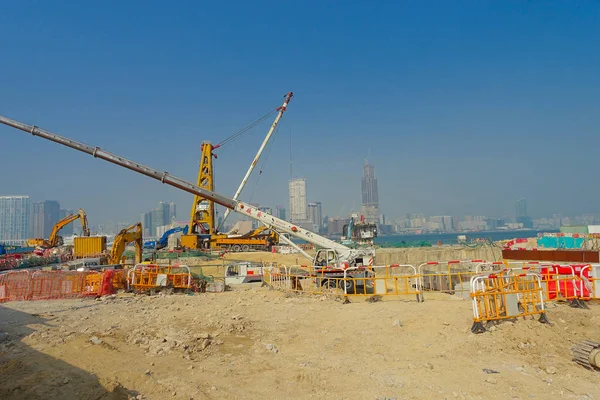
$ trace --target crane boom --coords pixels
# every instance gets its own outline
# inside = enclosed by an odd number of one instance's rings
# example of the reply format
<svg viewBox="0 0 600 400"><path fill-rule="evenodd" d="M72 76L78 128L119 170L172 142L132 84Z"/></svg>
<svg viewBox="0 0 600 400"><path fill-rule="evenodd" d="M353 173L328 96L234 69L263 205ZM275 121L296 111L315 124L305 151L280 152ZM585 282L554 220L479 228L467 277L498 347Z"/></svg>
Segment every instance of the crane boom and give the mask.
<svg viewBox="0 0 600 400"><path fill-rule="evenodd" d="M279 122L284 113L287 109L288 104L293 96L293 92L288 92L285 97L283 105L277 108L278 113L268 132L259 149L239 186L235 193L233 197L234 200L237 200L240 194L248 180L255 167ZM220 224L219 228L224 224L231 210L227 209Z"/></svg>
<svg viewBox="0 0 600 400"><path fill-rule="evenodd" d="M263 212L253 206L202 188L172 175L165 171L160 171L127 159L103 150L98 147L93 147L58 135L44 130L38 127L0 116L1 123L34 135L74 149L147 176L195 195L199 195L214 202L248 217L257 220L281 233L286 233L318 246L335 250L339 253L341 260L351 256L352 250L346 246Z"/></svg>

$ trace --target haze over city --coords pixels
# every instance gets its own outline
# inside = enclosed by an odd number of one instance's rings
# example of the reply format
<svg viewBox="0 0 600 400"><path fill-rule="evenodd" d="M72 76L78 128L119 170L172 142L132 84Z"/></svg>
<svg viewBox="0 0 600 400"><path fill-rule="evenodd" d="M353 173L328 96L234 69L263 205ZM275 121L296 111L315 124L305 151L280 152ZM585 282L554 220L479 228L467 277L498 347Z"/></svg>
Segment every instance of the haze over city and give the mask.
<svg viewBox="0 0 600 400"><path fill-rule="evenodd" d="M597 3L524 3L444 2L374 3L346 2L335 7L317 2L288 3L272 2L168 5L159 2L85 4L13 2L2 5L0 28L4 49L0 72L0 108L3 114L168 171L194 183L203 139L217 143L279 105L286 91L296 93L268 151L240 198L266 206L287 205L291 139L294 177L307 178L307 201L321 201L324 215L336 216L361 211L361 173L366 158L376 166L381 212L392 220L408 214L514 216L515 201L526 197L532 217L600 213L595 200L595 153L598 144L600 68L598 12ZM179 220L187 216L193 196L57 145L0 126L3 152L0 163L3 174L2 195L28 195L35 200L56 199L67 209L85 208L92 221L134 221L162 200L177 203ZM219 158L215 161L216 191L229 195L233 194L272 121L268 120L239 140L217 151Z"/></svg>

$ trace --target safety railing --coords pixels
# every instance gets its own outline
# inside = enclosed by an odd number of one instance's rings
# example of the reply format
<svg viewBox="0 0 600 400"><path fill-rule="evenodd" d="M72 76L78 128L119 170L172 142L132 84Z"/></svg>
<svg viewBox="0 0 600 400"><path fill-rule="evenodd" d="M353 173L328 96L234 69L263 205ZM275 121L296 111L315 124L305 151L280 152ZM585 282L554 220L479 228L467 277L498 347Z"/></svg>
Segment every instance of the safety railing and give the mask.
<svg viewBox="0 0 600 400"><path fill-rule="evenodd" d="M433 261L420 264L417 268L417 272L420 280L420 289L424 292L442 292L451 294L458 293L469 294L469 286L470 278L475 275L484 271L499 270L503 268L502 262L490 262L483 260L475 259L473 260Z"/></svg>
<svg viewBox="0 0 600 400"><path fill-rule="evenodd" d="M556 264L534 261L527 262L507 262L506 264L513 273L535 272L540 274L545 302L558 301L570 301L573 306L581 308L587 308L586 304L582 301L597 298L593 296L600 295L595 290L595 278L591 276L590 271L591 264Z"/></svg>
<svg viewBox="0 0 600 400"><path fill-rule="evenodd" d="M342 296L347 298L353 296L375 296L382 295L391 296L414 295L420 302L419 280L414 266L397 264L391 266L357 267L341 269L324 268L305 266L285 266L281 265L264 270L264 282L275 289L309 294Z"/></svg>
<svg viewBox="0 0 600 400"><path fill-rule="evenodd" d="M161 266L152 264L138 264L127 272L127 288L139 291L144 291L162 288L185 289L192 289L192 285L193 281L190 269L187 265Z"/></svg>
<svg viewBox="0 0 600 400"><path fill-rule="evenodd" d="M473 314L473 325L471 329L473 333L481 333L485 331L484 323L522 317L539 315L539 322L548 323L545 307L541 275L535 272L527 272L515 275L511 270L506 269L499 272L476 275L470 278L470 295L472 300Z"/></svg>

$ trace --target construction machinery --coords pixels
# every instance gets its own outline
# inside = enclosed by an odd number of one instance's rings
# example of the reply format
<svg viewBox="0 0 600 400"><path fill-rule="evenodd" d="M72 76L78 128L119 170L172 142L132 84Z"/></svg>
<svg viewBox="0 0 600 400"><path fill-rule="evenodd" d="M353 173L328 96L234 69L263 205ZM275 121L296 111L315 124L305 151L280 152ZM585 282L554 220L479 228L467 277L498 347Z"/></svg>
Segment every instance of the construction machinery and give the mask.
<svg viewBox="0 0 600 400"><path fill-rule="evenodd" d="M280 241L278 233L263 226L253 231L241 236L219 232L221 226L215 226L215 209L214 204L211 200L195 194L191 211L190 224L191 230L181 238L182 247L193 249L219 249L234 252L254 250L269 250ZM214 191L213 157L217 158L214 150L220 147L220 144L214 145L208 141L204 141L201 146L201 156L197 181L197 186L210 191ZM283 104L275 109L277 115L241 183L233 196L233 201L237 199L268 143L287 107L293 95L291 91L285 95ZM222 225L231 211L227 209L223 218Z"/></svg>
<svg viewBox="0 0 600 400"><path fill-rule="evenodd" d="M242 235L219 232L215 222L215 206L213 201L202 196L195 195L192 206L189 226L193 228L181 237L181 247L192 249L216 249L234 252L257 250L268 251L279 242L279 235L273 231L264 226ZM210 191L214 191L213 157L216 158L213 151L217 147L206 141L202 143L202 153L197 182L197 186Z"/></svg>
<svg viewBox="0 0 600 400"><path fill-rule="evenodd" d="M53 248L62 245L63 241L59 233L62 228L67 225L78 219L80 219L82 227L82 236L90 236L90 230L88 227L87 215L81 207L76 214L71 214L60 220L52 229L49 239L38 238L28 239L27 244L30 246L36 247Z"/></svg>
<svg viewBox="0 0 600 400"><path fill-rule="evenodd" d="M211 241L211 247L225 249L232 252L246 252L252 250L256 250L269 251L271 248L279 243L279 234L266 226L262 226L243 235L221 234L213 235Z"/></svg>
<svg viewBox="0 0 600 400"><path fill-rule="evenodd" d="M352 247L365 246L372 246L374 238L377 237L377 225L373 223L369 223L365 221L364 216L361 215L359 219L357 215L353 215L348 224L343 226L343 232L346 234L341 239L342 244Z"/></svg>
<svg viewBox="0 0 600 400"><path fill-rule="evenodd" d="M112 265L120 264L124 252L127 245L133 242L135 245L135 263L137 264L142 262L142 253L143 249L142 236L142 224L138 222L138 223L121 230L115 237L109 258L108 263Z"/></svg>
<svg viewBox="0 0 600 400"><path fill-rule="evenodd" d="M184 227L175 227L168 230L157 240L153 240L144 242L144 249L153 249L158 250L167 247L169 237L176 233L183 232L185 235L188 231L188 227L187 225Z"/></svg>
<svg viewBox="0 0 600 400"><path fill-rule="evenodd" d="M11 127L74 149L139 173L171 186L201 197L255 220L281 234L286 233L298 239L314 244L318 249L312 264L320 266L321 271L329 272L337 274L341 271L347 276L359 277L368 277L370 273L365 267L373 265L375 253L373 248L353 249L291 223L275 217L249 204L214 192L171 175L167 172L154 169L103 150L52 133L31 125L0 116L0 122ZM138 224L139 236L139 251L141 256L141 224ZM310 257L306 252L301 253L310 259Z"/></svg>

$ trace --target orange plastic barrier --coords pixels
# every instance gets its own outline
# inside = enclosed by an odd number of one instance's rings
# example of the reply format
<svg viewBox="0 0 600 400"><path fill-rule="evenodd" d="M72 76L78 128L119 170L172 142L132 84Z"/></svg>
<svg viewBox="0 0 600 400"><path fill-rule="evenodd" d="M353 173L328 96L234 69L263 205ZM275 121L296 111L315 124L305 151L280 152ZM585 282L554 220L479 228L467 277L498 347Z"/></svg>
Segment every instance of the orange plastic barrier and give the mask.
<svg viewBox="0 0 600 400"><path fill-rule="evenodd" d="M86 272L62 271L37 271L11 271L0 275L0 302L26 300L40 300L53 299L76 298L95 294L86 291Z"/></svg>

